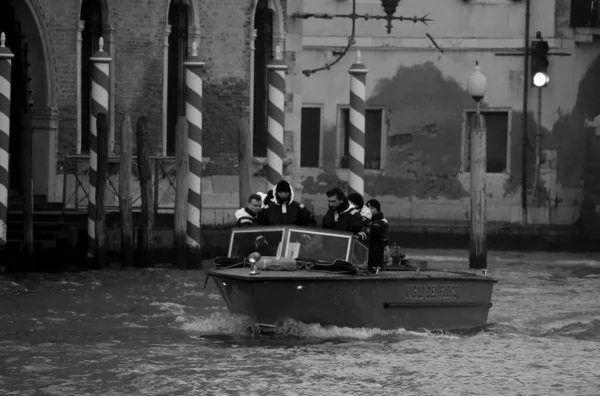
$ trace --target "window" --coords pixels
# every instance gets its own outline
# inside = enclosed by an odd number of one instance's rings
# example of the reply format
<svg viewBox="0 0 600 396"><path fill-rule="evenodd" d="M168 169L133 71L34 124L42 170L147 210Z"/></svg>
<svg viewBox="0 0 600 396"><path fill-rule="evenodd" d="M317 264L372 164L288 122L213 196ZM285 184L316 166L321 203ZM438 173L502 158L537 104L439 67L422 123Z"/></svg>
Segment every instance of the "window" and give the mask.
<svg viewBox="0 0 600 396"><path fill-rule="evenodd" d="M320 166L320 155L321 133L322 120L321 115L321 107L307 107L302 107L301 117L300 167L311 167L315 168Z"/></svg>
<svg viewBox="0 0 600 396"><path fill-rule="evenodd" d="M269 62L273 57L273 32L274 14L272 10L268 8L268 0L259 0L256 7L255 24L256 33L254 63L254 75L253 140L253 157L266 157L267 150L268 132L267 110L268 106L268 81L267 66Z"/></svg>
<svg viewBox="0 0 600 396"><path fill-rule="evenodd" d="M377 170L381 169L382 152L383 118L383 109L379 108L371 108L365 110L365 169ZM343 145L341 151L340 168L348 168L349 148L349 135L350 127L349 108L342 108L340 112L340 119L339 126L341 129L341 140Z"/></svg>
<svg viewBox="0 0 600 396"><path fill-rule="evenodd" d="M185 76L184 63L187 57L188 39L188 6L184 0L172 0L169 9L169 23L171 27L171 31L169 35L168 66L167 111L167 128L166 151L167 155L175 155L175 136L178 117L185 116Z"/></svg>
<svg viewBox="0 0 600 396"><path fill-rule="evenodd" d="M509 168L509 143L511 124L511 114L509 110L499 109L487 109L481 112L485 119L487 134L487 173L505 173ZM475 115L475 110L468 110L464 112L463 153L463 170L470 173L470 134L471 116Z"/></svg>
<svg viewBox="0 0 600 396"><path fill-rule="evenodd" d="M571 4L570 27L575 28L581 27L582 28L595 28L600 27L600 15L599 10L600 4L600 0L571 0Z"/></svg>
<svg viewBox="0 0 600 396"><path fill-rule="evenodd" d="M80 120L81 138L81 144L82 152L89 152L90 145L89 144L91 107L91 80L92 62L89 60L98 49L99 41L103 34L102 9L102 5L100 0L83 0L80 15L80 20L84 22L84 27L81 34L81 85L80 84L82 102L81 103L81 116Z"/></svg>

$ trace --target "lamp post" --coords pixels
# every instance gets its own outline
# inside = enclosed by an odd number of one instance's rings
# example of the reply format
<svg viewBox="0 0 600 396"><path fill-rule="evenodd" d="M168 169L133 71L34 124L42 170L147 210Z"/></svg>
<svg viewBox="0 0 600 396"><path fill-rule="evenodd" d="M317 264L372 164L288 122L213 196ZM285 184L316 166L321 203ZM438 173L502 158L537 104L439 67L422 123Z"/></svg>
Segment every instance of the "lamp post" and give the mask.
<svg viewBox="0 0 600 396"><path fill-rule="evenodd" d="M470 129L470 164L471 186L470 215L471 225L469 263L469 268L481 269L487 267L486 215L487 210L486 199L486 170L487 162L486 153L487 149L485 120L480 111L480 103L484 96L486 91L487 80L481 71L477 61L474 70L468 79L467 84L468 91L476 103L476 114L471 116L469 121Z"/></svg>

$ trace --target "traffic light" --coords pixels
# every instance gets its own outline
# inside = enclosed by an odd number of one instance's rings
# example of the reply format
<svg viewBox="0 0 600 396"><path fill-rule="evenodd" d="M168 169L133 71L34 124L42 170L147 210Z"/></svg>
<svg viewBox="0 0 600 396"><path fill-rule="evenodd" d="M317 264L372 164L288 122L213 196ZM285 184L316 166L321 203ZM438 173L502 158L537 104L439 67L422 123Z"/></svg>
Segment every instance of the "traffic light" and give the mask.
<svg viewBox="0 0 600 396"><path fill-rule="evenodd" d="M549 46L546 40L536 40L532 41L531 50L531 73L533 85L537 87L543 87L547 85L549 81L548 70L549 62L548 58Z"/></svg>

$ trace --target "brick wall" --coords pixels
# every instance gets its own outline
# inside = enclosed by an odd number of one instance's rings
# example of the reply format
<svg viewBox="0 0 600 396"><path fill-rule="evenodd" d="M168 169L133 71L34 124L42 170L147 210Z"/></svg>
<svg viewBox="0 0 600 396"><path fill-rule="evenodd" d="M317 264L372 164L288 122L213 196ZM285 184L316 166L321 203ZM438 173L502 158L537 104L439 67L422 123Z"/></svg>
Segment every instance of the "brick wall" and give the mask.
<svg viewBox="0 0 600 396"><path fill-rule="evenodd" d="M77 61L76 52L76 39L80 10L74 6L76 2L65 0L40 0L40 5L43 10L48 27L51 42L54 50L56 70L57 104L59 112L59 140L57 149L60 155L67 153L75 153L76 146L77 109L76 100L77 91L76 70Z"/></svg>
<svg viewBox="0 0 600 396"><path fill-rule="evenodd" d="M199 54L206 63L204 90L205 105L204 118L204 157L211 157L211 163L206 172L225 175L237 173L237 127L240 116L249 116L250 68L250 32L254 0L202 0L195 3L200 35ZM108 16L106 21L114 30L115 51L110 51L115 67L115 138L118 146L119 132L124 114L131 115L134 126L139 115L145 114L150 120L151 151L159 154L162 150L162 112L163 40L168 7L166 0L107 0ZM59 117L59 157L75 153L77 120L76 115L77 103L76 67L77 63L76 41L80 2L71 0L39 0L45 14L56 56Z"/></svg>

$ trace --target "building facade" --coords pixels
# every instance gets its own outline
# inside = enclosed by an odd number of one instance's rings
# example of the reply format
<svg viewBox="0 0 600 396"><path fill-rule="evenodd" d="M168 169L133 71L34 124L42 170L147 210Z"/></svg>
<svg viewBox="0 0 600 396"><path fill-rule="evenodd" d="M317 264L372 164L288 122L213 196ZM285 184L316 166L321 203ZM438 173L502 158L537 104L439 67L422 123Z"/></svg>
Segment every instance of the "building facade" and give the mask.
<svg viewBox="0 0 600 396"><path fill-rule="evenodd" d="M592 233L599 218L595 208L600 204L600 181L596 167L599 145L594 118L600 113L596 79L600 77L600 49L594 36L600 33L597 0L530 0L530 40L539 32L551 47L548 86L539 91L524 80L525 0L401 0L395 15L427 15L433 20L426 25L395 21L389 35L382 20L356 21L354 46L334 67L307 76L303 71L327 65L346 46L353 26L349 19L298 19L297 13L351 14L353 0L3 0L0 7L0 25L15 56L13 67L11 147L11 175L19 174L19 115L26 102L26 79L32 78L33 108L34 191L50 202L63 203L67 209L84 209L89 145L90 58L102 36L105 50L110 54L109 123L111 127L111 183L117 187L120 132L126 114L135 122L142 114L150 120L150 149L153 155L158 210L173 210L173 160L177 117L185 114L183 64L195 41L200 57L205 61L203 129L203 225L231 223L238 204L238 133L241 128L252 134L252 189L265 190L268 91L266 66L279 46L287 63L284 143L285 149L284 172L303 201L319 215L326 211L325 191L335 185L347 186L348 168L349 69L359 49L366 67L365 196L378 198L392 223L408 226L466 225L469 214L468 118L476 106L465 87L476 60L489 81L483 106L488 132L487 170L488 220L496 224L569 225L580 222ZM356 0L357 14L383 14L380 0ZM18 176L11 178L12 190L19 190Z"/></svg>
<svg viewBox="0 0 600 396"><path fill-rule="evenodd" d="M469 216L470 177L468 155L468 116L476 106L466 89L466 81L477 60L489 82L483 108L487 124L487 169L488 221L495 224L568 225L584 220L588 228L595 224L597 199L594 192L595 134L585 121L598 115L595 77L599 72L599 49L594 40L597 29L597 1L530 1L530 38L534 39L538 31L550 46L549 85L539 90L528 83L527 110L524 114L524 46L526 2L510 0L436 1L401 1L396 14L408 16L427 14L434 20L427 25L395 22L391 34L386 36L384 21L357 22L355 49L360 49L367 69L366 158L365 192L381 201L389 218L417 226L459 224L464 226ZM297 89L302 97L302 115L320 114L321 156L304 160L301 144L298 166L304 198L324 202L319 197L330 183L347 180L347 172L344 168L347 151L348 68L355 59L351 53L331 70L303 78ZM344 19L329 21L310 19L302 23L302 51L296 55L296 72L322 65L344 46L350 31L350 23ZM350 2L304 1L304 12L350 13ZM358 13L382 14L379 1L358 1ZM583 14L596 14L594 21L576 21L575 6ZM305 137L303 126L296 142L309 141L317 137ZM527 113L527 134L523 137L523 115ZM525 172L523 168L523 149L526 153ZM427 36L431 36L442 52Z"/></svg>

